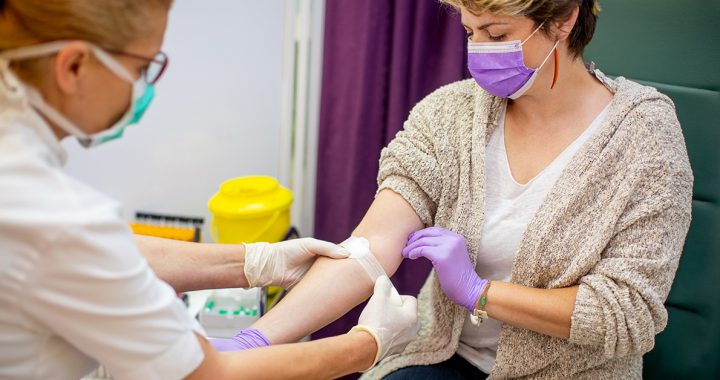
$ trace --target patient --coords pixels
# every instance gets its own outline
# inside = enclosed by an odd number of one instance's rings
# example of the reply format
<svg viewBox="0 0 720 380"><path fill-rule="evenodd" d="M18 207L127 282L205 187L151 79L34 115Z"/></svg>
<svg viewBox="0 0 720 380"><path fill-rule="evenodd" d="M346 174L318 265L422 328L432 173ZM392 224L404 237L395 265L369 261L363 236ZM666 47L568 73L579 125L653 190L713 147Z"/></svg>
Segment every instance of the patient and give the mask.
<svg viewBox="0 0 720 380"><path fill-rule="evenodd" d="M375 379L518 377L547 378L641 378L642 356L653 347L655 336L666 326L667 312L663 305L672 283L690 221L692 176L682 134L672 101L654 89L621 78L611 79L583 63L583 50L592 38L599 9L595 0L444 0L459 11L468 34L469 68L473 78L443 87L415 106L402 130L382 153L377 197L353 235L369 239L373 254L391 276L404 258L430 258L434 267L419 295L420 333L402 354L389 357L364 376ZM319 259L288 297L254 325L274 344L293 342L335 320L371 295L372 282L357 261ZM317 312L297 313L311 303ZM409 235L426 227L434 227L414 234L406 250Z"/></svg>

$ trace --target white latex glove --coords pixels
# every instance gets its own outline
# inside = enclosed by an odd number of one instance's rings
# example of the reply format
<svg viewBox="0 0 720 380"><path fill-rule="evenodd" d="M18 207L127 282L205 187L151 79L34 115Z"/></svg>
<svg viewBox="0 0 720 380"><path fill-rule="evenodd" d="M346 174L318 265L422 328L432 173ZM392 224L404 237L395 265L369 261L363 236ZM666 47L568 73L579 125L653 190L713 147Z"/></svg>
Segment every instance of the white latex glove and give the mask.
<svg viewBox="0 0 720 380"><path fill-rule="evenodd" d="M415 297L409 296L400 296L387 276L381 276L376 281L373 295L360 316L358 324L350 331L367 331L375 338L378 348L376 356L371 368L384 358L391 355L401 353L410 342L415 339L419 330L419 324L417 318L417 301Z"/></svg>
<svg viewBox="0 0 720 380"><path fill-rule="evenodd" d="M336 259L345 259L351 254L347 250L335 244L328 242L311 238L303 238L275 243L257 243L245 244L246 251L245 256L244 271L250 287L261 287L271 285L280 286L288 290L298 283L314 262L317 256L324 256Z"/></svg>

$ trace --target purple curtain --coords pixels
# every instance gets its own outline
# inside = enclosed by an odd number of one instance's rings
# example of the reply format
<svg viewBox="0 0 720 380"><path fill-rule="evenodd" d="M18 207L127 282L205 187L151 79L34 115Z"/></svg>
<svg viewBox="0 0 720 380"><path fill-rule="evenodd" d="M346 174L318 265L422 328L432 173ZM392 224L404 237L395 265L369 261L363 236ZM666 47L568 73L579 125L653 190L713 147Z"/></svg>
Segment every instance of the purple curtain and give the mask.
<svg viewBox="0 0 720 380"><path fill-rule="evenodd" d="M318 238L338 242L347 238L366 212L374 197L380 152L401 129L412 107L425 96L441 86L466 77L464 31L456 12L434 0L328 0L326 7L326 18L318 161L317 200L315 234ZM431 267L426 261L404 263L392 279L402 294L417 294ZM314 337L325 337L344 333L356 323L361 308L358 307L346 316L317 333Z"/></svg>

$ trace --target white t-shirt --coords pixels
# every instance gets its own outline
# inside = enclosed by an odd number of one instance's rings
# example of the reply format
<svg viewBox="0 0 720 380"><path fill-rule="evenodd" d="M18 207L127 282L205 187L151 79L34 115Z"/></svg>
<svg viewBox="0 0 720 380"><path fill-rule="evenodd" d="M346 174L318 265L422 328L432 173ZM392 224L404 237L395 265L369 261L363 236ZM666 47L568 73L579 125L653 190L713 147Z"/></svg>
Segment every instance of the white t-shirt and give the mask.
<svg viewBox="0 0 720 380"><path fill-rule="evenodd" d="M77 379L89 373L101 362L116 379L178 379L187 376L202 362L204 355L195 335L191 318L171 287L157 278L140 253L128 225L121 218L119 205L98 192L66 175L61 169L65 155L58 141L43 119L26 105L20 95L9 92L0 75L0 379Z"/></svg>
<svg viewBox="0 0 720 380"><path fill-rule="evenodd" d="M486 199L483 231L479 248L476 271L481 278L502 281L509 281L515 255L528 224L573 156L601 125L607 114L609 106L604 109L584 132L571 144L548 166L528 183L523 185L516 182L511 173L506 154L504 136L505 110L503 110L499 123L488 144L485 163L486 175ZM478 326L473 325L468 315L463 328L457 353L485 373L490 373L494 365L501 326L501 322L490 318Z"/></svg>

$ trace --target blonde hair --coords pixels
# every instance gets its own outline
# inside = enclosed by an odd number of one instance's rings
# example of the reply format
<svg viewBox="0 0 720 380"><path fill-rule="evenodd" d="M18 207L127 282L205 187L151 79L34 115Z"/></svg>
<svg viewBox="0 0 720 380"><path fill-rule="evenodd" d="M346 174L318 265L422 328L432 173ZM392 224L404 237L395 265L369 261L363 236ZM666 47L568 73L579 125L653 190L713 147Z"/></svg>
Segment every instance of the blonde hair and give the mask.
<svg viewBox="0 0 720 380"><path fill-rule="evenodd" d="M549 29L548 21L564 21L569 18L576 6L579 7L578 19L568 40L570 52L576 56L581 56L585 48L590 42L595 30L597 18L601 10L597 0L438 0L456 9L464 8L476 15L487 12L495 14L510 16L521 15L531 18L537 26L544 23L543 30L547 33Z"/></svg>
<svg viewBox="0 0 720 380"><path fill-rule="evenodd" d="M173 0L0 0L0 51L13 49L39 43L58 40L82 40L91 42L105 48L122 49L146 34L153 32L157 24L154 20L158 11L168 12Z"/></svg>

